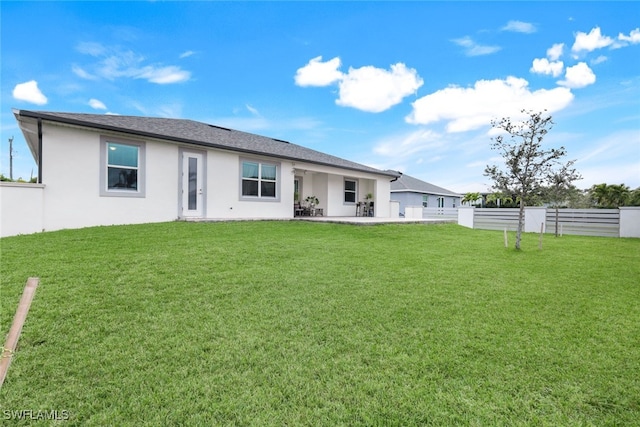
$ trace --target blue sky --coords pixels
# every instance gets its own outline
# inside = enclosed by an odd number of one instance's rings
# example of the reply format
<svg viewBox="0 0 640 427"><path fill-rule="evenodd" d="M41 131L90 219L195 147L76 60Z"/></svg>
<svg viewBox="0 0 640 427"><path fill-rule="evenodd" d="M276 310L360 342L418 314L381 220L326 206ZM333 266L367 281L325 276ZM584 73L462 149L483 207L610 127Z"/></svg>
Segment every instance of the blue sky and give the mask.
<svg viewBox="0 0 640 427"><path fill-rule="evenodd" d="M500 164L499 154L491 149L491 120L506 117L518 118L521 110L548 111L556 124L545 140L546 147L565 146L584 178L576 184L583 189L600 182L640 187L640 2L83 2L1 2L1 173L9 175L8 138L14 137L14 178L37 175L37 170L12 113L12 108L36 110L187 118L277 138L382 169L393 169L457 192L486 191L491 182L482 174L487 164Z"/></svg>

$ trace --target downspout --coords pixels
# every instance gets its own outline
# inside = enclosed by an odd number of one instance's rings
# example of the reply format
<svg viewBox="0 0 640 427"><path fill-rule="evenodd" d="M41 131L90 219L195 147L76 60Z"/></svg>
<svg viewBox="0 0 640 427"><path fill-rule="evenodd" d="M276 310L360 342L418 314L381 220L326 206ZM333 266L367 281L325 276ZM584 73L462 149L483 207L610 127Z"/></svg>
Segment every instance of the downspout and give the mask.
<svg viewBox="0 0 640 427"><path fill-rule="evenodd" d="M398 171L396 171L398 174L398 176L397 176L390 181L390 183L392 183L396 181L402 176L402 172ZM399 216L404 217L404 212L402 213L398 212Z"/></svg>
<svg viewBox="0 0 640 427"><path fill-rule="evenodd" d="M42 162L43 164L42 158L43 154L42 149L43 145L42 136L42 119L38 117L37 121L38 133L38 183L42 185Z"/></svg>
<svg viewBox="0 0 640 427"><path fill-rule="evenodd" d="M402 172L398 171L397 171L399 175L395 177L395 178L390 181L390 182L394 182L398 180L402 175Z"/></svg>

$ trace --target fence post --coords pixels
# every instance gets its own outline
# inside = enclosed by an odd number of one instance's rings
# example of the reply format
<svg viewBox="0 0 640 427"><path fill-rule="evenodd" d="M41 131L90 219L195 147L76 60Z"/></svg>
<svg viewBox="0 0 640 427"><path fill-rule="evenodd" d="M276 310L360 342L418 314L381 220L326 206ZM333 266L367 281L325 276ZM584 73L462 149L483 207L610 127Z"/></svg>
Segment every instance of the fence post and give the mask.
<svg viewBox="0 0 640 427"><path fill-rule="evenodd" d="M458 224L462 226L470 228L474 228L474 223L475 207L463 206L458 207Z"/></svg>
<svg viewBox="0 0 640 427"><path fill-rule="evenodd" d="M619 207L619 215L619 237L631 237L640 238L640 207Z"/></svg>
<svg viewBox="0 0 640 427"><path fill-rule="evenodd" d="M544 207L525 207L525 217L524 232L538 233L541 228L541 224L545 225L544 224L546 220L546 212L548 210Z"/></svg>
<svg viewBox="0 0 640 427"><path fill-rule="evenodd" d="M544 229L544 223L541 223L540 229L539 244L539 246L538 244L540 251L542 248L542 244Z"/></svg>

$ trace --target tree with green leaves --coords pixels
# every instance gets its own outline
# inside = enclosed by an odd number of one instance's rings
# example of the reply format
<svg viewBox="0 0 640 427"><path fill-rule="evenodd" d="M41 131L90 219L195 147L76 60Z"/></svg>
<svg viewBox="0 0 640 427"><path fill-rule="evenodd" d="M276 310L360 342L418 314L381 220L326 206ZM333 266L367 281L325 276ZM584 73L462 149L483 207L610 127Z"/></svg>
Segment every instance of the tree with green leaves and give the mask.
<svg viewBox="0 0 640 427"><path fill-rule="evenodd" d="M477 192L470 192L466 193L461 201L464 205L464 203L475 204L476 201L481 199L483 197Z"/></svg>
<svg viewBox="0 0 640 427"><path fill-rule="evenodd" d="M594 206L599 207L606 207L607 203L607 186L606 182L601 184L595 184L590 188L589 193L590 198Z"/></svg>
<svg viewBox="0 0 640 427"><path fill-rule="evenodd" d="M624 184L616 185L618 184L613 184L608 186L609 200L611 206L614 207L626 206L627 205L631 195L631 191L629 187Z"/></svg>
<svg viewBox="0 0 640 427"><path fill-rule="evenodd" d="M488 195L486 199L487 201L487 207L509 207L513 204L513 199L510 195L499 192L495 192Z"/></svg>
<svg viewBox="0 0 640 427"><path fill-rule="evenodd" d="M573 166L576 160L572 160L562 165L557 170L551 170L548 178L549 186L544 189L543 194L543 200L549 202L551 207L555 207L555 236L558 237L559 210L560 206L567 203L575 189L573 182L583 178Z"/></svg>
<svg viewBox="0 0 640 427"><path fill-rule="evenodd" d="M633 193L627 185L623 184L613 184L609 185L605 183L593 185L589 191L592 202L597 208L615 208L623 206L631 205Z"/></svg>
<svg viewBox="0 0 640 427"><path fill-rule="evenodd" d="M524 209L527 204L538 197L554 166L558 164L560 158L566 155L565 147L545 149L542 144L544 138L554 125L551 116L544 113L525 110L521 110L524 120L514 120L508 117L491 121L492 127L500 132L493 140L491 148L500 152L504 161L504 169L495 165L486 167L484 175L489 177L494 181L493 188L501 192L515 195L520 202L515 248L520 251L522 233L524 222Z"/></svg>
<svg viewBox="0 0 640 427"><path fill-rule="evenodd" d="M629 206L640 206L640 187L638 187L631 192L629 200Z"/></svg>

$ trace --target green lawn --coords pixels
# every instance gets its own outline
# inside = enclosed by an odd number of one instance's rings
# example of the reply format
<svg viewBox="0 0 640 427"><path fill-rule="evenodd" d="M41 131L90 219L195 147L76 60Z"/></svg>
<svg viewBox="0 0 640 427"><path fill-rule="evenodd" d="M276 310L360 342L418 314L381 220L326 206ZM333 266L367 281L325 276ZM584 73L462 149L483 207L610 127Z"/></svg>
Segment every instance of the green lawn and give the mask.
<svg viewBox="0 0 640 427"><path fill-rule="evenodd" d="M92 228L1 239L1 337L6 335L27 277L40 276L40 283L4 386L0 392L0 419L11 425L29 425L33 420L7 421L11 411L67 411L69 418L60 425L215 425L296 426L380 425L567 426L639 425L640 415L640 239L545 236L543 251L538 249L538 235L523 235L523 252L504 248L502 232L472 230L453 225L388 225L366 226L297 222L178 223Z"/></svg>

